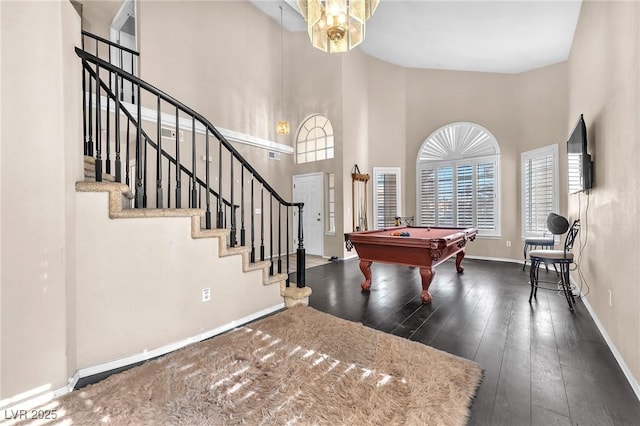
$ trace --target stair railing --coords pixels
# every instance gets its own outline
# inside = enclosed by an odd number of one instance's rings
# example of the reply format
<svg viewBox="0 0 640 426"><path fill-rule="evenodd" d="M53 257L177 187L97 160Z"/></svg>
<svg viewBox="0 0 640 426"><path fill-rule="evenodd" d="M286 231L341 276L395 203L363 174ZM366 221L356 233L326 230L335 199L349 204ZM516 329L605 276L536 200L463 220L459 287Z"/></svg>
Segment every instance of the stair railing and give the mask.
<svg viewBox="0 0 640 426"><path fill-rule="evenodd" d="M171 195L174 195L173 206L181 209L183 196L188 199L188 207L202 207L204 198L205 228L212 229L211 196L215 198L216 208L215 214L216 228L228 228L230 232L228 244L232 247L237 246L238 212L240 216L239 230L241 247L250 244L250 262L269 261L269 275L287 273L286 286L290 285L290 221L294 220L293 209L297 209L298 225L296 256L296 286L305 287L305 251L303 243L303 203L286 202L277 192L206 118L172 97L124 69L77 47L76 52L83 62L83 103L84 153L95 158L96 181L101 181L103 176L103 126L106 152L105 167L106 175L111 173L111 150L115 153L115 181L122 182L122 161L121 142L125 139L124 168L125 184L130 185L131 161L135 160L135 195L134 208L147 208L150 167L155 174L155 191L151 194L155 201L156 208L164 208L164 182L167 186L166 207L171 207ZM162 105L168 105L175 128L171 136L176 142L165 149L162 144L162 126L167 120L167 113L163 111ZM142 103L147 105L144 111L150 111L149 105L155 106L155 141L144 128ZM181 158L181 135L183 131L191 132L191 144L185 146L191 154L185 163ZM134 103L126 103L122 96L122 88L130 85ZM87 36L109 45L109 56L118 45L83 31ZM198 175L198 157L205 161L204 176ZM269 205L269 219L265 226L265 191ZM182 195L182 177L188 180L188 194ZM260 205L260 222L256 223L256 197ZM210 147L212 138L218 140L217 155ZM246 201L245 181L250 184L250 201ZM269 256L266 253L265 232L268 227ZM217 170L212 170L213 156L217 156ZM212 186L212 176L217 182L217 192ZM240 174L240 189L234 182ZM247 216L250 221L250 229L245 227ZM121 119L126 119L126 129L121 124ZM274 199L277 204L277 215L274 211ZM114 127L112 144L110 127ZM229 166L222 164L226 156ZM171 182L175 183L175 190L171 191ZM103 98L107 101L103 112ZM149 156L149 148L156 151ZM175 176L171 180L171 166ZM240 204L235 204L239 194ZM283 251L282 239L286 242ZM204 149L197 148L204 143ZM101 123L104 117L106 126Z"/></svg>

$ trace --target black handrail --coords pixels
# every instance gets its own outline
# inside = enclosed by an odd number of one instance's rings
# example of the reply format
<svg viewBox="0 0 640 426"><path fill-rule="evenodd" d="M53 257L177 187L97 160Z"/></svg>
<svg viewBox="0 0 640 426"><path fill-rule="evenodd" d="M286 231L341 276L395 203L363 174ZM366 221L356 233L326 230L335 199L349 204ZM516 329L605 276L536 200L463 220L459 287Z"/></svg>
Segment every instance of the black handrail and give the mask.
<svg viewBox="0 0 640 426"><path fill-rule="evenodd" d="M88 32L82 29L81 34L84 36L94 39L98 41L109 45L123 51L139 57L139 52L120 45L109 40L103 38L94 34Z"/></svg>
<svg viewBox="0 0 640 426"><path fill-rule="evenodd" d="M123 77L133 83L157 96L161 97L164 101L170 104L189 115L194 117L200 121L233 155L265 188L269 192L282 204L291 207L303 206L303 203L294 203L285 201L251 165L246 160L210 122L206 118L174 98L154 86L135 76L91 54L76 47L75 49L78 56L87 61L97 64L101 69L105 69L115 73Z"/></svg>
<svg viewBox="0 0 640 426"><path fill-rule="evenodd" d="M144 131L135 118L108 87L102 80L100 80L100 85L107 95L116 102L120 110L128 119L131 123L141 131L141 136L155 149L160 152L163 157L173 164L177 166L177 160L156 144L150 136ZM180 170L202 186L206 186L206 183L196 176L188 169L184 165L180 164ZM96 78L95 70L88 66L88 61L84 60L83 61L85 68L94 79ZM222 196L222 201L226 206L231 206L231 203ZM210 191L216 198L220 198L217 192L210 187ZM234 205L234 207L239 207L238 205ZM117 178L116 181L120 182Z"/></svg>
<svg viewBox="0 0 640 426"><path fill-rule="evenodd" d="M300 288L305 287L305 251L303 243L303 203L286 202L271 185L263 178L212 124L203 116L159 89L134 75L132 66L131 73L100 58L97 43L95 56L79 48L75 49L90 77L89 86L89 116L88 123L85 111L85 136L88 124L88 144L85 140L85 150L92 155L91 106L91 78L96 80L96 167L96 178L101 179L101 139L98 131L100 116L99 100L101 88L107 95L107 101L114 99L117 113L121 109L127 118L127 129L132 122L136 129L136 207L146 207L147 174L146 170L148 161L146 150L147 145L151 145L156 151L169 160L168 174L172 163L181 171L176 173L176 207L180 208L180 173L184 173L189 177L192 187L189 196L195 197L190 200L189 206L196 205L195 194L195 184L206 187L206 198L207 210L205 215L206 227L211 228L209 194L214 194L218 200L217 227L227 227L227 211L222 212L222 203L231 210L231 233L229 241L231 247L236 244L237 205L233 204L234 189L233 184L234 157L239 163L243 177L245 168L251 175L252 194L255 181L261 184L261 195L266 189L270 197L270 239L269 274L274 275L273 221L274 217L272 204L274 197L281 206L298 208L298 235L296 285ZM160 143L156 144L142 128L140 95L141 89L156 97L159 105L161 100L174 107L176 116L176 159L165 151ZM193 138L195 144L196 118L204 126L206 137L206 183L195 175L195 161L193 162L194 173L181 164L179 159L179 117L181 112L191 117ZM222 169L222 145L230 153L230 183L226 185L230 188L231 203L222 197L221 175L219 175L219 189L217 193L210 187L209 176L209 134L213 134L220 143L219 157L219 174ZM137 121L118 98L118 84L115 95L111 89L111 75L122 84L125 78L132 88L132 101L137 98ZM136 52L94 35L82 32L87 36L137 56ZM286 257L287 273L286 286L289 287L288 221L289 217L287 209L287 250ZM266 260L264 256L264 223L261 227L261 260ZM251 261L255 261L253 242L253 206L252 209ZM109 73L109 86L100 77L100 69ZM278 240L282 238L281 216L278 212ZM278 272L281 272L281 247L278 241ZM241 222L241 241L244 245L244 215ZM119 160L119 134L116 134L117 164ZM242 201L244 196L244 177L240 189ZM129 157L127 153L127 181L129 181L129 172L128 165ZM106 144L108 167L109 139ZM262 209L261 222L264 222L264 209ZM143 153L140 143L145 143ZM138 94L134 98L134 87ZM107 116L111 113L108 107ZM127 141L127 152L130 145ZM161 180L161 174L156 178ZM117 118L116 125L120 125ZM108 56L111 58L111 49ZM192 156L195 158L195 150Z"/></svg>

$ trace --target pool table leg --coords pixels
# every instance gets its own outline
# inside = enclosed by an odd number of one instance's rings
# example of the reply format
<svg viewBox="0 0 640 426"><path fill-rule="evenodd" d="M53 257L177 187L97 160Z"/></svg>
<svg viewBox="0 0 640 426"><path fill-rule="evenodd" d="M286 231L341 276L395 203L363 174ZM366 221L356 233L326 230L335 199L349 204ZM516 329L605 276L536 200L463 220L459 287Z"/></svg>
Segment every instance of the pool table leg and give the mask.
<svg viewBox="0 0 640 426"><path fill-rule="evenodd" d="M420 274L422 282L422 291L421 296L422 302L426 304L431 302L433 297L428 290L435 274L435 271L430 267L425 268L420 268Z"/></svg>
<svg viewBox="0 0 640 426"><path fill-rule="evenodd" d="M457 253L456 257L455 266L456 264L456 269L458 273L462 273L464 270L464 269L461 265L461 263L465 255L465 251L463 247L463 249Z"/></svg>
<svg viewBox="0 0 640 426"><path fill-rule="evenodd" d="M359 266L365 278L363 282L361 284L361 289L364 291L369 291L371 287L371 269L372 261L360 260Z"/></svg>

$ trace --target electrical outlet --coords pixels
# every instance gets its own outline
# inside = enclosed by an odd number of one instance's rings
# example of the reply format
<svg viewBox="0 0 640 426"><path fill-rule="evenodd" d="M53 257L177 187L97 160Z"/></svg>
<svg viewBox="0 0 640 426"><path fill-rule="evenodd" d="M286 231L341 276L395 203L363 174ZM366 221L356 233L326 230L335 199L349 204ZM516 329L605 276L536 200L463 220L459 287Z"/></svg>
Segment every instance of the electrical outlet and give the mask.
<svg viewBox="0 0 640 426"><path fill-rule="evenodd" d="M255 208L255 214L260 215L261 213L261 208Z"/></svg>
<svg viewBox="0 0 640 426"><path fill-rule="evenodd" d="M511 247L511 241L506 241L506 247Z"/></svg>
<svg viewBox="0 0 640 426"><path fill-rule="evenodd" d="M612 291L610 290L608 290L609 301L609 305L611 308L612 304Z"/></svg>
<svg viewBox="0 0 640 426"><path fill-rule="evenodd" d="M211 300L211 292L210 288L206 288L202 289L202 300L203 302L207 302Z"/></svg>

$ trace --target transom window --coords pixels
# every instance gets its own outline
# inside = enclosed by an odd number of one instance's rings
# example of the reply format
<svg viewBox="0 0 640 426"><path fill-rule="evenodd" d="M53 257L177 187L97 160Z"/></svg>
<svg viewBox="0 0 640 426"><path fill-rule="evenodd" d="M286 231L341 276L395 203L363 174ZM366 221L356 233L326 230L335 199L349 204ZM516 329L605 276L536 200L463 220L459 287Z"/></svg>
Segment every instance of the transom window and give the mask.
<svg viewBox="0 0 640 426"><path fill-rule="evenodd" d="M460 122L446 125L439 129L427 138L420 149L417 161L417 201L418 223L423 226L477 227L480 236L499 236L499 147L495 138L488 130L476 124Z"/></svg>
<svg viewBox="0 0 640 426"><path fill-rule="evenodd" d="M334 158L334 139L332 126L328 118L321 115L313 115L305 120L298 132L296 140L296 155L297 163L304 163Z"/></svg>

